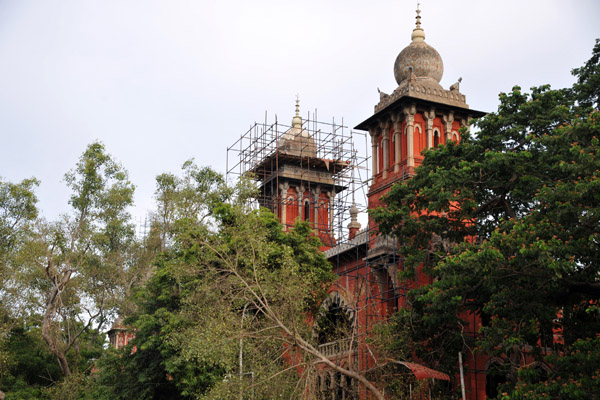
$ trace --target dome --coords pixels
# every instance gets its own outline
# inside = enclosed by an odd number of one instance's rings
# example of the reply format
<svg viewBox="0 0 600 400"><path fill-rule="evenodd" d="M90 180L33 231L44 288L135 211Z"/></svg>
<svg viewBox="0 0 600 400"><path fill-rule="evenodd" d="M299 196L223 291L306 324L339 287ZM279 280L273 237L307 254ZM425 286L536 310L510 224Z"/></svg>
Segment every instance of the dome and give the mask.
<svg viewBox="0 0 600 400"><path fill-rule="evenodd" d="M297 99L296 106L296 113L292 120L292 127L283 134L278 144L279 150L287 154L304 157L316 157L317 153L316 144L311 134L302 128L302 119L299 114L299 102Z"/></svg>
<svg viewBox="0 0 600 400"><path fill-rule="evenodd" d="M412 41L407 47L402 50L396 59L394 66L394 72L395 78L398 84L409 78L411 70L417 78L430 78L439 83L443 75L443 62L439 53L431 46L425 43L425 34L420 25L420 10L417 10L417 21L416 26L411 35Z"/></svg>

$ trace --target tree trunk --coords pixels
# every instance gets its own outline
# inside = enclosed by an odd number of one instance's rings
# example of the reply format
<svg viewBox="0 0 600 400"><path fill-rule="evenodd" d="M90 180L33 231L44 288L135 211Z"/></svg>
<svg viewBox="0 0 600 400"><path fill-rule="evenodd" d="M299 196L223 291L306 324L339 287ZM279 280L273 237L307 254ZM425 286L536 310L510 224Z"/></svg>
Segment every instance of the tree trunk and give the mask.
<svg viewBox="0 0 600 400"><path fill-rule="evenodd" d="M64 284L70 280L71 273L69 271L63 278L57 281L57 279L51 279L54 285L51 293L46 303L46 308L42 322L42 336L52 354L56 357L62 372L63 376L67 377L71 375L71 373L65 351L61 347L59 338L56 336L61 334L56 332L53 329L53 319L57 312L58 302L62 291L61 287L64 287ZM50 278L51 263L47 269L47 273Z"/></svg>
<svg viewBox="0 0 600 400"><path fill-rule="evenodd" d="M42 336L52 354L56 357L62 372L63 376L67 377L71 375L71 373L68 362L65 352L61 350L60 345L57 341L57 339L53 333L51 328L52 326L52 322L49 318L48 312L46 314L43 321L42 328Z"/></svg>

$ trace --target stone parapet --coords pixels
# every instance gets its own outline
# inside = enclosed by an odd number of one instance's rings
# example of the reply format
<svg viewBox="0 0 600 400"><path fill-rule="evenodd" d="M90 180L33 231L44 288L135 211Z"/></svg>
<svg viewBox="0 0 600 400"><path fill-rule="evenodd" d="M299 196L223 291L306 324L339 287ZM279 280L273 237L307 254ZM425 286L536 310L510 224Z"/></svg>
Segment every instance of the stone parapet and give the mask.
<svg viewBox="0 0 600 400"><path fill-rule="evenodd" d="M469 107L466 101L466 96L457 90L444 90L442 86L430 79L417 79L405 80L391 95L382 94L379 103L374 108L375 113L377 113L398 100L403 97L410 97L463 108L468 109Z"/></svg>

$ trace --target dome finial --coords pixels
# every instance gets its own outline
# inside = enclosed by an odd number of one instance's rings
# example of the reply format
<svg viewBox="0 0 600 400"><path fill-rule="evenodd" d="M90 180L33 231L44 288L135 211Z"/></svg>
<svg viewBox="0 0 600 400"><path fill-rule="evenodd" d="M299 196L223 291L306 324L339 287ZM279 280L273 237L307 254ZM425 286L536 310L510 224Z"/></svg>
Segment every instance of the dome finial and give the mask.
<svg viewBox="0 0 600 400"><path fill-rule="evenodd" d="M411 37L411 38L413 42L423 42L425 39L425 34L423 29L421 28L420 3L417 3L417 7L416 14L417 12L416 21L416 27L413 31Z"/></svg>
<svg viewBox="0 0 600 400"><path fill-rule="evenodd" d="M300 115L299 106L299 96L297 93L296 98L295 115L292 120L292 127L297 128L301 128L302 126L302 119Z"/></svg>

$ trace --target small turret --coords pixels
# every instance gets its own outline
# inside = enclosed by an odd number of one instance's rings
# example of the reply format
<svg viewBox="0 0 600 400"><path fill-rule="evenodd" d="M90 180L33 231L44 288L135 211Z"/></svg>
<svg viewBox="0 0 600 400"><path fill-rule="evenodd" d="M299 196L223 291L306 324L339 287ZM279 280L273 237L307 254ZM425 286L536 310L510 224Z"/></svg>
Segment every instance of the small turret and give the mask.
<svg viewBox="0 0 600 400"><path fill-rule="evenodd" d="M360 229L361 228L361 224L357 221L357 218L359 211L354 202L350 210L351 221L348 225L349 233L349 240L354 239L357 233Z"/></svg>

